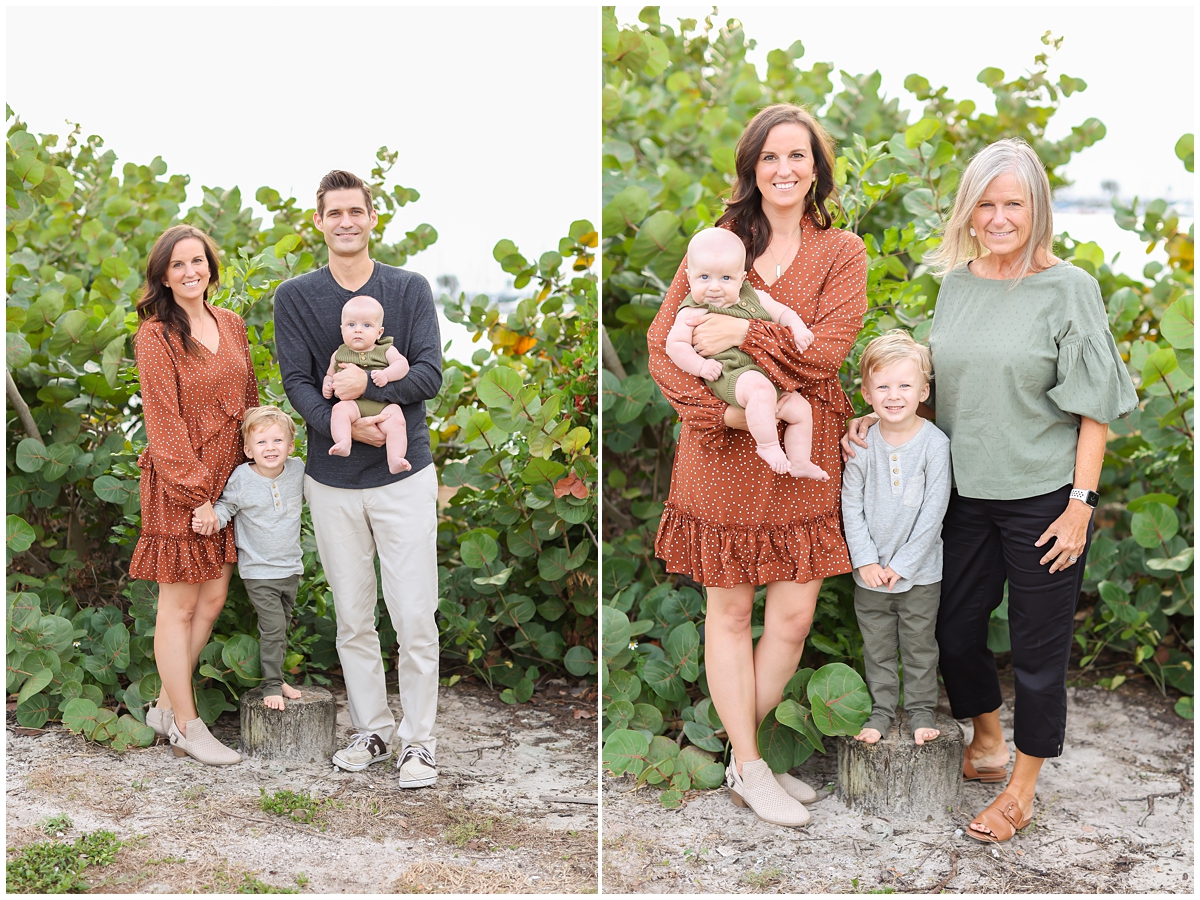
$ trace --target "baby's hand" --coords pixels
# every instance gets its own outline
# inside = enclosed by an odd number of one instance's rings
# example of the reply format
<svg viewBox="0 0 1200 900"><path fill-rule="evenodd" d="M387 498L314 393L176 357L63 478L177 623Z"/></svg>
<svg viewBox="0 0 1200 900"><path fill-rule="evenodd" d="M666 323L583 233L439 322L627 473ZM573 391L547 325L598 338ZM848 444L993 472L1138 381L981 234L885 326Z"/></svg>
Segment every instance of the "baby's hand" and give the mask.
<svg viewBox="0 0 1200 900"><path fill-rule="evenodd" d="M333 397L333 385L332 376L326 375L323 381L322 394L327 400Z"/></svg>
<svg viewBox="0 0 1200 900"><path fill-rule="evenodd" d="M705 360L699 371L699 376L707 381L713 381L720 377L722 370L722 364L716 360Z"/></svg>
<svg viewBox="0 0 1200 900"><path fill-rule="evenodd" d="M859 573L867 587L874 589L878 588L884 584L884 570L876 563L872 563L859 568Z"/></svg>
<svg viewBox="0 0 1200 900"><path fill-rule="evenodd" d="M370 370L370 378L375 385L379 387L385 387L388 383L387 377L382 370Z"/></svg>
<svg viewBox="0 0 1200 900"><path fill-rule="evenodd" d="M811 330L804 326L793 327L793 332L797 348L802 352L806 351L812 344L815 340L815 336Z"/></svg>

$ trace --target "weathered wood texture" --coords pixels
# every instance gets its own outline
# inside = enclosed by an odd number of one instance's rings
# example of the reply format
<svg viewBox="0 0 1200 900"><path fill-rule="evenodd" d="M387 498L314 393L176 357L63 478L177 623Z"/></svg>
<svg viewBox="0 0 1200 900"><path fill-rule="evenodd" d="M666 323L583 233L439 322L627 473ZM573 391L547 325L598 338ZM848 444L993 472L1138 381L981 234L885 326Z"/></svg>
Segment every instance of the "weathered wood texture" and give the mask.
<svg viewBox="0 0 1200 900"><path fill-rule="evenodd" d="M240 699L241 751L248 756L270 759L286 759L304 762L328 761L335 748L336 705L331 693L319 687L305 686L299 689L302 695L299 700L286 700L286 709L281 711L264 706L262 688L249 689Z"/></svg>
<svg viewBox="0 0 1200 900"><path fill-rule="evenodd" d="M939 713L935 715L935 726L941 733L939 737L918 747L914 742L907 714L900 709L890 732L873 745L844 736L838 738L838 794L849 807L894 821L945 821L959 801L962 787L963 731L951 717Z"/></svg>

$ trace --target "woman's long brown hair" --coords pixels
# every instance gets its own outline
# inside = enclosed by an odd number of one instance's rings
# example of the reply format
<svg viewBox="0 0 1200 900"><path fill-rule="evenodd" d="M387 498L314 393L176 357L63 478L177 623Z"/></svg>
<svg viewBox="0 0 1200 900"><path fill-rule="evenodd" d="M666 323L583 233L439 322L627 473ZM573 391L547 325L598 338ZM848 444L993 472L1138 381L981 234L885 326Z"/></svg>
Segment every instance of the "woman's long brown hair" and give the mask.
<svg viewBox="0 0 1200 900"><path fill-rule="evenodd" d="M154 316L161 322L163 337L168 339L171 332L178 334L185 351L192 355L202 356L201 344L191 335L189 316L176 302L172 290L163 283L175 246L183 239L195 238L203 244L209 268L209 282L205 292L206 301L219 284L218 248L212 238L202 231L190 225L182 224L168 229L156 241L147 259L146 280L142 295L135 306L140 323Z"/></svg>
<svg viewBox="0 0 1200 900"><path fill-rule="evenodd" d="M747 248L747 269L766 251L772 236L770 223L762 209L762 195L757 185L755 172L758 158L772 128L781 124L799 124L809 132L816 177L816 196L807 195L805 213L811 215L815 225L822 230L832 227L833 219L825 203L831 198L837 206L837 190L833 176L835 160L833 142L828 133L807 110L791 104L775 104L760 111L745 128L737 144L735 169L736 178L731 197L716 225L732 223Z"/></svg>

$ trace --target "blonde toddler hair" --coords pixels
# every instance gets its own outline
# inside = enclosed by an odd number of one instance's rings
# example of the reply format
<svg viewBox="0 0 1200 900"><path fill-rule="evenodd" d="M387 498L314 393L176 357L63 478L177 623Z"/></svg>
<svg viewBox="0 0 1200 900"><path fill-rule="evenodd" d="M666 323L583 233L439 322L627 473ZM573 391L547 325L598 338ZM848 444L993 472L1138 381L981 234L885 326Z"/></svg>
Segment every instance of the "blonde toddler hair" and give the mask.
<svg viewBox="0 0 1200 900"><path fill-rule="evenodd" d="M244 413L241 428L244 443L248 442L252 432L275 425L281 425L288 437L289 441L294 440L296 430L295 423L289 415L278 407L271 405L252 407Z"/></svg>
<svg viewBox="0 0 1200 900"><path fill-rule="evenodd" d="M916 342L911 335L900 329L894 329L872 340L863 352L860 361L860 373L862 381L865 385L871 373L905 359L910 359L916 362L926 383L930 382L933 376L931 352L927 347Z"/></svg>

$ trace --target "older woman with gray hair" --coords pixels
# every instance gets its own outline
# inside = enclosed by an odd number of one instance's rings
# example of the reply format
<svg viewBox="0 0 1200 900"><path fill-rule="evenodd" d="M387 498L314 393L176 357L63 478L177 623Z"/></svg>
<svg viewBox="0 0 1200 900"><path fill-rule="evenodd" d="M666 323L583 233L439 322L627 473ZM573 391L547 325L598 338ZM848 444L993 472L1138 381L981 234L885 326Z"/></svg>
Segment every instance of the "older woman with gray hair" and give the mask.
<svg viewBox="0 0 1200 900"><path fill-rule="evenodd" d="M942 673L954 717L973 719L974 733L963 762L964 780L1004 781L1010 756L1000 723L1001 692L994 657L987 645L989 615L1001 604L1006 580L1015 690L1013 731L1016 757L1006 789L968 827L970 837L994 842L1007 840L1031 821L1037 780L1044 758L1061 756L1066 722L1066 673L1109 422L1134 410L1138 399L1111 335L1099 285L1090 274L1054 256L1050 184L1043 166L1030 146L1018 138L991 143L970 160L939 248L930 260L943 278L930 339L937 382L936 423L951 439L954 486L943 526L944 558L942 594L936 632ZM852 420L841 446L850 457L876 419L870 416Z"/></svg>

